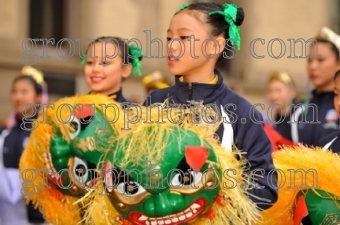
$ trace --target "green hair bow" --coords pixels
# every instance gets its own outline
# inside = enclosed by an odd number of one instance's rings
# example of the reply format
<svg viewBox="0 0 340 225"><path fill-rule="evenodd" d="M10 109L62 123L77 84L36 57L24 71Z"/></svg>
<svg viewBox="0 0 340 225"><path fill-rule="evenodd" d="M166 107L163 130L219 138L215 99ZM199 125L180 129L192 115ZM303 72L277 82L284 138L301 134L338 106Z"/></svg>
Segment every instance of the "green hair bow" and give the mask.
<svg viewBox="0 0 340 225"><path fill-rule="evenodd" d="M87 50L85 50L84 53L84 58L81 60L80 65L85 65L87 59L86 55L87 57Z"/></svg>
<svg viewBox="0 0 340 225"><path fill-rule="evenodd" d="M139 58L144 56L142 50L134 45L130 45L129 48L132 62L133 73L136 74L138 75L136 76L140 76L142 75L141 70L141 63Z"/></svg>
<svg viewBox="0 0 340 225"><path fill-rule="evenodd" d="M177 11L178 12L179 12L188 7L189 6L191 5L189 4L182 4Z"/></svg>
<svg viewBox="0 0 340 225"><path fill-rule="evenodd" d="M223 6L224 10L222 11L213 11L209 13L209 15L218 14L223 15L225 20L229 25L229 38L233 41L235 41L235 44L234 44L237 48L237 50L240 50L241 42L240 31L238 26L236 25L235 24L237 17L237 12L238 6L234 4L228 4L224 3Z"/></svg>

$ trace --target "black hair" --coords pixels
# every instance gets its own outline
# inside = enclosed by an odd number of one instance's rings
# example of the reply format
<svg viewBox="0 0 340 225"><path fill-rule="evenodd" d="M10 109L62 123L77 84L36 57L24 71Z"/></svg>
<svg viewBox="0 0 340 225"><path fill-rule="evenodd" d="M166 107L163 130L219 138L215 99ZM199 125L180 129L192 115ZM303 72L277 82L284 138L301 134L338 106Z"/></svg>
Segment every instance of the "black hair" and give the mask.
<svg viewBox="0 0 340 225"><path fill-rule="evenodd" d="M340 54L339 50L334 43L331 42L327 40L319 38L316 39L317 43L324 43L329 45L331 50L335 55L337 61L339 61L340 59Z"/></svg>
<svg viewBox="0 0 340 225"><path fill-rule="evenodd" d="M34 88L36 94L38 95L42 94L43 89L42 86L43 85L38 84L34 78L30 76L26 75L19 75L21 76L17 76L13 81L12 84L14 85L16 82L24 80L28 81Z"/></svg>
<svg viewBox="0 0 340 225"><path fill-rule="evenodd" d="M340 78L340 70L339 70L335 73L334 78L335 81L339 76Z"/></svg>
<svg viewBox="0 0 340 225"><path fill-rule="evenodd" d="M207 15L213 11L224 11L223 5L215 3L195 3L191 4L182 11L188 10L189 12L191 11L195 12L196 11L202 12L206 14L206 18L202 18L202 14L190 13L192 16L201 21L208 24L210 28L210 34L214 37L218 36L223 35L224 39L229 41L225 43L224 51L218 60L218 63L222 59L223 55L228 55L230 52L232 46L229 35L229 24L225 20L224 16L219 14ZM242 7L237 9L236 21L234 21L235 25L241 26L244 20L245 15ZM175 15L179 13L178 11Z"/></svg>
<svg viewBox="0 0 340 225"><path fill-rule="evenodd" d="M110 43L117 45L118 42L119 51L119 54L122 58L124 63L128 63L128 64L132 63L132 59L133 59L131 56L132 54L128 44L127 44L125 40L119 37L107 36L101 36L103 37L99 37L89 44L87 50L92 44L100 42L104 42L104 39L108 39L106 40L111 42ZM141 61L143 57L141 56L137 58L140 60L138 61ZM129 56L130 54L130 58Z"/></svg>

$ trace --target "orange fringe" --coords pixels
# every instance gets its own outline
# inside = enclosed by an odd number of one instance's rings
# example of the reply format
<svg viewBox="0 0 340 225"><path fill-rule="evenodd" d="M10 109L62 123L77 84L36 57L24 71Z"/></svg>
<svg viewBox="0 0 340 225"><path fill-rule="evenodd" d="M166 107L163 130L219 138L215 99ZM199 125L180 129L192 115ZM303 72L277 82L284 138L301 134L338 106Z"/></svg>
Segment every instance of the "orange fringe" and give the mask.
<svg viewBox="0 0 340 225"><path fill-rule="evenodd" d="M339 168L340 157L338 154L318 148L313 149L302 146L297 146L295 147L289 147L273 153L273 160L278 172L278 185L279 187L278 200L274 206L262 212L262 217L260 225L294 225L294 209L296 202L296 196L301 190L310 189L310 187L314 187L320 189L340 197L340 176L340 166ZM300 170L309 171L317 171L316 175L312 173L306 174L304 178L301 172L296 172ZM293 174L294 174L292 170L296 171L295 178ZM292 185L291 180L296 183Z"/></svg>

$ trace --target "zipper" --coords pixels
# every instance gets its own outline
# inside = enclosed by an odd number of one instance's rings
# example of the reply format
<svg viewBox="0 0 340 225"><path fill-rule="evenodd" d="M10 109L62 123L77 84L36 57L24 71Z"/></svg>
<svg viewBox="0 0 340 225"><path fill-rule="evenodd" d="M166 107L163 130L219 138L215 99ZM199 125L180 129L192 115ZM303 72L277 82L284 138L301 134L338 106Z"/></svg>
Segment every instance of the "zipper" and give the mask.
<svg viewBox="0 0 340 225"><path fill-rule="evenodd" d="M192 83L188 83L189 95L189 100L192 100Z"/></svg>
<svg viewBox="0 0 340 225"><path fill-rule="evenodd" d="M192 95L193 91L193 87L192 83L188 83L189 95L189 108L194 107L194 111L190 110L190 113L188 114L192 114L190 116L191 121L195 124L198 124L199 122L199 118L196 117L198 117L196 113L195 107L192 102L191 102L193 98Z"/></svg>

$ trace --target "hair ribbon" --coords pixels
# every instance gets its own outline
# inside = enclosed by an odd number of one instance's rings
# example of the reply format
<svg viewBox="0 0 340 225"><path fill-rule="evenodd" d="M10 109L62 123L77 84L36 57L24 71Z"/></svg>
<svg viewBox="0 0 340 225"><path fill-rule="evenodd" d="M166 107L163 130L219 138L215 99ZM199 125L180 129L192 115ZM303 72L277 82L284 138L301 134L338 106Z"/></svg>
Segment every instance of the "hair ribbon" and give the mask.
<svg viewBox="0 0 340 225"><path fill-rule="evenodd" d="M144 56L142 50L134 45L130 45L129 47L131 57L132 56L131 60L133 71L133 73L137 75L137 76L141 76L142 75L141 68L141 63L139 58Z"/></svg>
<svg viewBox="0 0 340 225"><path fill-rule="evenodd" d="M236 43L234 44L237 48L237 50L240 50L241 42L240 32L239 27L235 24L237 17L237 12L238 6L234 4L223 4L224 11L213 11L208 14L210 15L219 14L224 16L225 21L229 24L229 38L233 41Z"/></svg>
<svg viewBox="0 0 340 225"><path fill-rule="evenodd" d="M82 58L81 62L80 60L80 65L85 65L85 64L87 60L87 50L84 51L84 56L83 54L84 58Z"/></svg>
<svg viewBox="0 0 340 225"><path fill-rule="evenodd" d="M177 12L179 12L183 10L189 6L191 5L189 4L183 4L178 8Z"/></svg>

